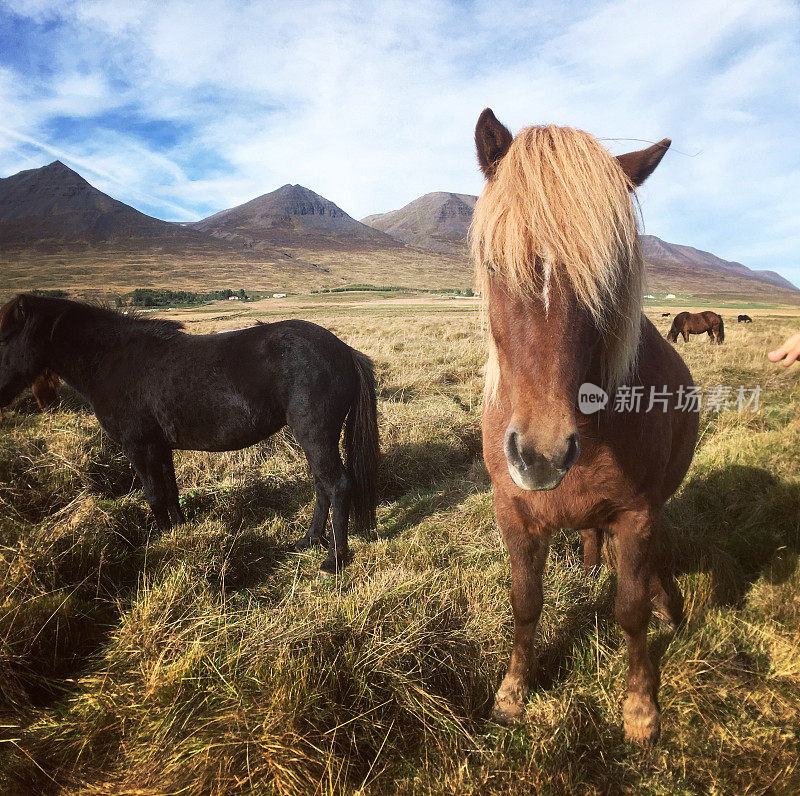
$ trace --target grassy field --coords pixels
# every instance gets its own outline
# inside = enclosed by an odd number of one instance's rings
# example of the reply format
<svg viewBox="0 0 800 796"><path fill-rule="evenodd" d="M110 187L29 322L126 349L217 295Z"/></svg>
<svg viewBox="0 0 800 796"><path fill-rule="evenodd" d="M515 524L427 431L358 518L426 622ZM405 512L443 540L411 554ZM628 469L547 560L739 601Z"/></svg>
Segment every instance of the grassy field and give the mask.
<svg viewBox="0 0 800 796"><path fill-rule="evenodd" d="M799 324L780 309L752 311L753 325L737 326L734 312L726 313L726 344L712 348L701 337L680 348L699 384L762 387L759 411L704 413L695 464L668 509L688 618L673 638L651 626L651 648L662 664L663 738L651 751L633 747L623 739L620 710L626 668L624 642L613 618L614 576L606 568L597 580L581 573L579 537L565 533L554 539L546 574L544 611L537 642L539 668L525 723L509 730L488 720L492 695L507 665L511 634L508 561L493 520L490 485L480 457L480 403L484 355L474 302L458 300L391 302L328 296L303 302L208 307L177 312L192 332L245 326L255 319L297 314L325 325L376 360L383 452L377 532L352 538L353 560L340 577L318 578L322 552L288 552L312 518L313 490L305 460L288 432L245 451L227 454L177 453L175 464L189 522L167 534L157 534L127 461L75 395L67 395L60 412L43 417L28 394L19 398L0 426L0 792L13 794L410 793L797 793L800 778L800 374L766 363L765 352ZM651 312L663 332L670 322Z"/></svg>
<svg viewBox="0 0 800 796"><path fill-rule="evenodd" d="M411 248L359 251L313 250L290 248L269 253L235 251L210 254L205 251L119 249L87 246L76 250L0 252L0 299L4 300L16 293L34 289L66 289L78 296L110 299L140 287L201 291L244 288L248 292L307 292L313 289L333 288L354 284L401 285L415 288L469 288L473 284L472 267L467 257L454 257ZM754 288L772 298L777 295L770 285ZM733 291L743 287L734 279Z"/></svg>
<svg viewBox="0 0 800 796"><path fill-rule="evenodd" d="M142 287L206 292L228 288L253 293L298 293L363 284L400 286L420 290L467 289L473 286L473 266L465 248L463 254L442 254L412 247L377 249L373 250L285 248L265 251L212 249L204 246L161 248L119 242L115 244L11 250L0 248L0 302L30 289L64 289L76 297L109 301ZM800 294L755 280L684 267L650 263L647 267L648 302L653 305L665 303L668 308L733 308L744 304L767 309L789 304L799 306ZM666 300L665 295L675 295L675 299Z"/></svg>

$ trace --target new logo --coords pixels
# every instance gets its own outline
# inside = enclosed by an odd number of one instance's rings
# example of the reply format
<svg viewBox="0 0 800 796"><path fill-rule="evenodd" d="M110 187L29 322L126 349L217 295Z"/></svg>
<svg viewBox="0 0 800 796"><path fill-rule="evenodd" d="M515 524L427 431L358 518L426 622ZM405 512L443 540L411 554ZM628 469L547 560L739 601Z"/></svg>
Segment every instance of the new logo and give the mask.
<svg viewBox="0 0 800 796"><path fill-rule="evenodd" d="M603 409L608 404L608 395L602 388L588 382L580 385L578 396L578 404L580 412L587 415L595 413Z"/></svg>

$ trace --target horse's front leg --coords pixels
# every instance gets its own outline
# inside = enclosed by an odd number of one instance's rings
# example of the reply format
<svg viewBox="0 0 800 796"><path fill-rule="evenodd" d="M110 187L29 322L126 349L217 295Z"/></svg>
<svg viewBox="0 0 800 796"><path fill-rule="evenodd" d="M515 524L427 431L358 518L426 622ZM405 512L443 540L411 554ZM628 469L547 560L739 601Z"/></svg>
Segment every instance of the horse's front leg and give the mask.
<svg viewBox="0 0 800 796"><path fill-rule="evenodd" d="M613 524L611 530L616 535L617 551L617 592L615 609L617 619L624 633L628 650L629 668L627 683L627 694L623 707L624 730L627 738L642 744L649 744L657 739L660 729L660 716L657 701L658 676L649 656L647 646L647 629L651 611L652 555L654 526L648 511L636 512L632 511L624 514Z"/></svg>
<svg viewBox="0 0 800 796"><path fill-rule="evenodd" d="M136 441L126 441L123 446L140 479L146 499L152 510L159 528L166 529L185 521L180 505L173 461L172 452L164 443L138 440Z"/></svg>
<svg viewBox="0 0 800 796"><path fill-rule="evenodd" d="M506 502L499 502L496 497L495 501L498 524L509 553L512 583L510 596L514 621L513 645L508 670L495 696L492 716L496 721L506 724L521 720L525 712L525 704L529 694L534 662L533 641L543 602L542 573L548 552L549 538L542 529L526 527L516 510Z"/></svg>

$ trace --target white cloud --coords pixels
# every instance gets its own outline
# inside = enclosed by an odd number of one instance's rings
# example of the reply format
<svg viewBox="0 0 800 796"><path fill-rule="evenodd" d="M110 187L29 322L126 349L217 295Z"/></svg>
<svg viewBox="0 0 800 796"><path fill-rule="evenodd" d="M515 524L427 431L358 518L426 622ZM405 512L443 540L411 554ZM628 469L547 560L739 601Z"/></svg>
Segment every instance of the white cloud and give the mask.
<svg viewBox="0 0 800 796"><path fill-rule="evenodd" d="M8 63L0 72L0 109L17 135L59 148L63 142L48 139L48 121L61 113L84 119L85 137L69 141L73 161L92 163L96 173L108 174L104 190L141 207L141 196L171 218L201 214L242 202L287 182L300 182L333 200L356 217L397 207L430 190L480 191L481 183L473 152L472 129L480 109L489 104L512 129L531 123L552 122L582 127L603 138L674 139L673 150L641 193L647 231L798 278L791 270L800 260L795 208L800 204L800 156L791 145L800 116L796 87L800 56L795 36L800 10L788 0L700 0L696 2L511 3L480 0L470 5L443 1L359 3L308 0L291 4L226 2L54 2L13 0L5 5L30 20L47 20L53 68L33 75ZM166 141L135 129L113 133L99 122L112 111L142 120L180 125L181 135ZM29 167L33 150L0 136L0 168ZM606 141L615 153L642 146L637 141Z"/></svg>

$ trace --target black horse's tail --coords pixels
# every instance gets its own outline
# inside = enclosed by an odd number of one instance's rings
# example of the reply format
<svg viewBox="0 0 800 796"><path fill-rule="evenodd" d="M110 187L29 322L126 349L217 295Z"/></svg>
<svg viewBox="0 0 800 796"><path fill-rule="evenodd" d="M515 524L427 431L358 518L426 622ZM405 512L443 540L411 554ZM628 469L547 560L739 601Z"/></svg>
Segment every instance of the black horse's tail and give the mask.
<svg viewBox="0 0 800 796"><path fill-rule="evenodd" d="M351 502L353 520L357 528L364 530L373 527L376 522L375 512L377 500L377 472L380 456L378 427L377 422L377 406L373 363L367 356L353 349L352 354L359 381L357 392L348 414L345 427L344 443L347 467L353 482L353 490Z"/></svg>
<svg viewBox="0 0 800 796"><path fill-rule="evenodd" d="M724 323L721 315L719 319L719 324L717 340L718 344L722 343L725 338L724 327Z"/></svg>

